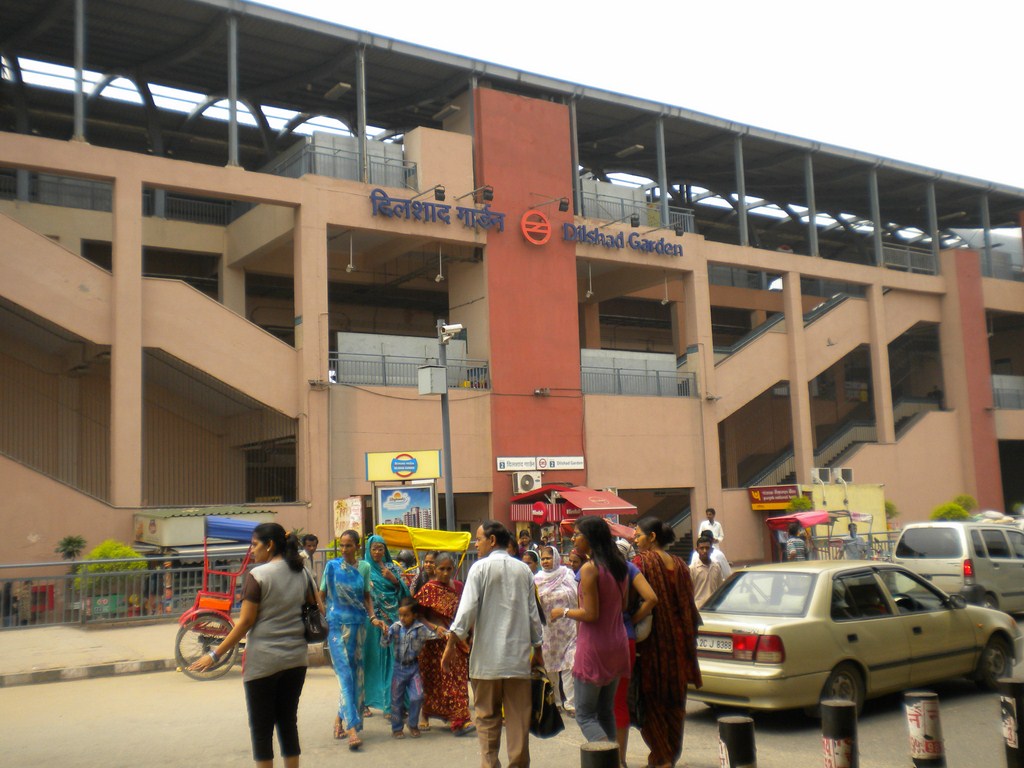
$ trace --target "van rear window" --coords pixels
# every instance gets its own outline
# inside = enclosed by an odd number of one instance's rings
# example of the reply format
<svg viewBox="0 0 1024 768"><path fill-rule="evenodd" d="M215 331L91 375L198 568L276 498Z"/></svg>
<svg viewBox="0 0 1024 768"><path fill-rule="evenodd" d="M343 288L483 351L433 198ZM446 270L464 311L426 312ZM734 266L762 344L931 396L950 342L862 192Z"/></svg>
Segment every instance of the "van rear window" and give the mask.
<svg viewBox="0 0 1024 768"><path fill-rule="evenodd" d="M957 531L949 528L940 528L910 528L905 530L897 546L895 554L896 558L936 558L947 559L958 558L962 556L962 550L960 538Z"/></svg>

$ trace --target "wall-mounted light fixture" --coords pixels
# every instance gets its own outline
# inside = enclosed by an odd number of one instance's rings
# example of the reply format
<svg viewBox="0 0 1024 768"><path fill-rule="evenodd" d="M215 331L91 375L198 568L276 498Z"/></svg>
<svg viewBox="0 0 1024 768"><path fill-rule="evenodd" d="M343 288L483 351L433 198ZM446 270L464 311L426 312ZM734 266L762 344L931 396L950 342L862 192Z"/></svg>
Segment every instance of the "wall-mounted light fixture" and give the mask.
<svg viewBox="0 0 1024 768"><path fill-rule="evenodd" d="M550 396L550 388L546 387L539 387L534 390L533 394L536 396Z"/></svg>
<svg viewBox="0 0 1024 768"><path fill-rule="evenodd" d="M444 185L439 184L422 191L410 198L410 201L415 200L428 194L432 193L436 202L444 202L446 198L446 191Z"/></svg>
<svg viewBox="0 0 1024 768"><path fill-rule="evenodd" d="M350 83L342 82L338 82L330 88L324 93L324 98L332 101L337 100L350 91L352 87Z"/></svg>
<svg viewBox="0 0 1024 768"><path fill-rule="evenodd" d="M432 116L432 120L437 121L443 121L457 114L461 111L461 107L450 103L443 107L436 113Z"/></svg>
<svg viewBox="0 0 1024 768"><path fill-rule="evenodd" d="M597 229L603 229L612 225L624 222L628 220L631 227L634 228L638 228L640 224L640 214L635 212L628 215L602 225Z"/></svg>
<svg viewBox="0 0 1024 768"><path fill-rule="evenodd" d="M667 306L670 302L667 279L667 274L664 278L664 297L661 301L661 306Z"/></svg>
<svg viewBox="0 0 1024 768"><path fill-rule="evenodd" d="M346 268L346 272L349 273L356 271L356 268L354 264L354 236L351 232L350 235L349 262Z"/></svg>
<svg viewBox="0 0 1024 768"><path fill-rule="evenodd" d="M494 190L492 186L488 185L483 185L457 197L454 199L459 200L473 195L474 202L478 202L481 200L484 202L490 202L493 200ZM480 193L478 201L476 194Z"/></svg>
<svg viewBox="0 0 1024 768"><path fill-rule="evenodd" d="M585 299L589 299L593 297L594 293L592 283L592 265L588 262L587 266L588 268L588 286L584 296Z"/></svg>
<svg viewBox="0 0 1024 768"><path fill-rule="evenodd" d="M435 283L441 283L446 279L443 273L442 248L441 244L439 242L438 247L438 273L434 279Z"/></svg>
<svg viewBox="0 0 1024 768"><path fill-rule="evenodd" d="M678 224L664 226L658 227L645 231L639 234L645 235L657 231L665 229L671 229L676 236L683 236L686 231L683 225Z"/></svg>
<svg viewBox="0 0 1024 768"><path fill-rule="evenodd" d="M570 202L569 197L553 197L546 199L542 202L532 205L533 208L540 208L555 202L558 202L558 210L561 212L565 212L569 210ZM541 193L529 193L534 196L545 197Z"/></svg>
<svg viewBox="0 0 1024 768"><path fill-rule="evenodd" d="M621 149L615 153L615 158L622 159L628 157L644 150L646 148L641 144L634 144Z"/></svg>

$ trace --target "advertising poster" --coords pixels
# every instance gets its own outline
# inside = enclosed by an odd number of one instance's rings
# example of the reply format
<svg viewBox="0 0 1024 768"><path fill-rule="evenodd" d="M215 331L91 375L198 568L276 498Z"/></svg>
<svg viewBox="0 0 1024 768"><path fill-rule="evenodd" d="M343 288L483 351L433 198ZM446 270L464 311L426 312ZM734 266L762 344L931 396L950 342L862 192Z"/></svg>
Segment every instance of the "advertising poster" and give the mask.
<svg viewBox="0 0 1024 768"><path fill-rule="evenodd" d="M434 504L434 485L376 486L376 495L375 524L396 524L422 528L436 529L436 512Z"/></svg>
<svg viewBox="0 0 1024 768"><path fill-rule="evenodd" d="M345 499L334 500L334 538L340 537L341 533L348 529L356 530L362 539L363 531L363 510L362 497L352 496Z"/></svg>

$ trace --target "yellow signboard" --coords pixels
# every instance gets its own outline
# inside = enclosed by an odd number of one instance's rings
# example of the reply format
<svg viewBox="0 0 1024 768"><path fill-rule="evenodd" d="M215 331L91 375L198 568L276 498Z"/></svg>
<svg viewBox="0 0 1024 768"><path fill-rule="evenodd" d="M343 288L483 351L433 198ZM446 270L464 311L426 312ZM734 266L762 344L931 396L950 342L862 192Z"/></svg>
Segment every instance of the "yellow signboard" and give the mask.
<svg viewBox="0 0 1024 768"><path fill-rule="evenodd" d="M440 451L411 451L407 452L366 453L366 479L371 482L434 479L441 477Z"/></svg>

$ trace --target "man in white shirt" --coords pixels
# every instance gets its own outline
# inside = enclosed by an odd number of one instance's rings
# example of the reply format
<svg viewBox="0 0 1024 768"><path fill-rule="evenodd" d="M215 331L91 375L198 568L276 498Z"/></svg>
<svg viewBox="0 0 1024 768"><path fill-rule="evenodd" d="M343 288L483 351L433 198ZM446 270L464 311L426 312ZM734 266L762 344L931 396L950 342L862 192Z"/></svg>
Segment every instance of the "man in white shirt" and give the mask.
<svg viewBox="0 0 1024 768"><path fill-rule="evenodd" d="M694 593L694 599L698 610L702 609L711 596L724 581L721 569L718 563L712 561L711 555L713 544L708 538L699 538L695 552L698 556L697 562L690 565L690 572Z"/></svg>
<svg viewBox="0 0 1024 768"><path fill-rule="evenodd" d="M469 570L457 613L449 629L450 633L441 664L449 669L456 643L465 642L472 629L474 637L469 663L469 674L474 696L474 712L481 752L481 768L500 768L499 753L503 713L506 728L509 768L528 768L530 764L529 747L529 726L531 711L531 667L544 664L541 653L542 631L532 574L528 565L508 555L507 549L512 542L512 534L500 523L488 520L476 530L478 559Z"/></svg>
<svg viewBox="0 0 1024 768"><path fill-rule="evenodd" d="M717 546L712 546L710 554L710 559L719 566L723 579L727 579L731 575L732 571L731 567L727 558ZM700 534L689 564L692 568L698 562L699 556L696 547L702 541L708 541L713 543L713 534L709 531L705 530Z"/></svg>
<svg viewBox="0 0 1024 768"><path fill-rule="evenodd" d="M713 543L716 548L720 549L724 540L724 533L722 525L716 519L716 510L713 508L706 508L706 520L701 522L698 529L698 536L707 530L711 532L713 537Z"/></svg>

